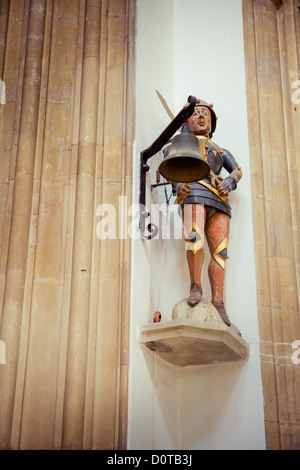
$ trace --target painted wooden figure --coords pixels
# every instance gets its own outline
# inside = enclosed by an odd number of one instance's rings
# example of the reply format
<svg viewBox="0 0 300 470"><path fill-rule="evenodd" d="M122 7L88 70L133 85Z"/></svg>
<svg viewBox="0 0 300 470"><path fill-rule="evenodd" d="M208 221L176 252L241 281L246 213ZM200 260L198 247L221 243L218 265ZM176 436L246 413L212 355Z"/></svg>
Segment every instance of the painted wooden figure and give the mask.
<svg viewBox="0 0 300 470"><path fill-rule="evenodd" d="M177 194L176 202L182 206L182 216L187 238L187 259L190 275L190 293L187 301L190 306L195 307L202 299L201 274L204 257L203 243L205 234L211 255L211 259L208 268L208 273L212 291L212 303L220 314L224 322L230 327L231 323L225 310L223 294L224 290L224 280L231 213L231 208L227 198L231 191L236 189L238 181L242 178L241 168L231 153L215 144L211 139L216 127L217 118L212 105L198 99L194 112L188 121L191 133L197 136L199 140L200 152L210 165L211 171L209 176L202 180L197 182L186 184L173 182L173 188ZM224 179L219 176L223 167L230 175ZM169 149L164 152L166 157Z"/></svg>

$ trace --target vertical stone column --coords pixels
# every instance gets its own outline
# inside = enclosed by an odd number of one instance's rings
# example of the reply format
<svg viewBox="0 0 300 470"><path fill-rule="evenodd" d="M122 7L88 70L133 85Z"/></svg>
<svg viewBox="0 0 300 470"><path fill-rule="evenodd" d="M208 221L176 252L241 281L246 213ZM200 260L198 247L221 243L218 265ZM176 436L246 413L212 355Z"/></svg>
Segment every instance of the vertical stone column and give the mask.
<svg viewBox="0 0 300 470"><path fill-rule="evenodd" d="M62 442L63 447L81 447L83 440L87 359L91 279L94 211L95 169L97 130L98 94L99 86L99 65L101 4L101 0L87 0L86 5L82 79L79 140L74 231L72 276L71 285L70 317L67 361L64 418Z"/></svg>
<svg viewBox="0 0 300 470"><path fill-rule="evenodd" d="M7 26L8 22L9 4L9 0L5 0L1 2L0 7L0 79L3 79L3 70L5 53L6 43Z"/></svg>
<svg viewBox="0 0 300 470"><path fill-rule="evenodd" d="M286 0L278 13L278 36L280 52L283 102L286 153L289 181L289 188L291 211L297 276L298 292L300 292L300 209L299 203L300 199L300 135L299 131L300 127L299 97L300 83L299 78L300 56L300 27L298 1L294 0Z"/></svg>
<svg viewBox="0 0 300 470"><path fill-rule="evenodd" d="M299 300L297 276L298 238L296 199L299 188L299 180L295 178L297 171L294 152L297 147L296 140L292 138L294 119L291 95L288 91L290 85L285 70L291 71L291 64L287 64L287 51L296 46L296 37L291 35L291 29L282 30L283 24L294 9L292 4L277 8L271 0L244 0L244 16L245 50L247 74L248 115L250 145L254 234L255 238L258 310L260 333L261 362L265 404L266 441L268 449L294 449L299 447L299 413L297 409L297 383L299 383L299 370L291 361L292 343L300 335Z"/></svg>
<svg viewBox="0 0 300 470"><path fill-rule="evenodd" d="M97 341L95 355L95 374L91 433L94 447L112 449L126 446L127 412L128 339L130 288L130 240L127 236L127 229L121 230L122 219L127 221L127 210L130 206L131 198L132 172L131 163L134 122L133 68L134 58L135 0L111 0L102 3L108 8L104 13L103 35L102 44L106 41L106 49L101 58L102 83L100 100L103 104L103 138L99 135L99 144L102 158L99 162L97 176L101 189L101 203L111 203L116 210L116 239L104 239L99 241L99 271L98 290ZM123 214L121 207L122 202L125 210Z"/></svg>
<svg viewBox="0 0 300 470"><path fill-rule="evenodd" d="M29 5L14 0L1 3L0 48L1 77L5 83L6 87L6 104L0 104L0 155L0 242L0 322L1 320L8 251L15 176L16 158L18 145L20 122L20 111L22 99L22 95L25 57L26 53L26 42L28 23L28 16Z"/></svg>
<svg viewBox="0 0 300 470"><path fill-rule="evenodd" d="M22 106L18 147L12 215L9 249L0 336L7 346L7 366L1 372L1 393L0 412L1 416L0 443L5 446L9 446L18 360L18 355L22 313L28 242L32 199L33 179L37 130L43 48L43 40L46 6L46 0L31 0L26 52Z"/></svg>
<svg viewBox="0 0 300 470"><path fill-rule="evenodd" d="M120 271L120 286L121 300L120 307L121 311L120 330L120 354L119 365L120 375L119 400L118 407L119 413L117 427L117 433L118 439L115 445L120 449L127 449L127 443L128 410L127 406L128 394L129 356L130 299L131 285L131 239L120 240L122 244L122 267ZM124 100L125 106L124 120L126 124L124 135L124 153L122 169L122 194L126 196L127 207L130 207L132 200L131 194L133 181L132 174L132 162L135 122L135 80L134 76L135 52L135 0L126 0L126 21L125 42L126 46L125 55L125 74L126 84Z"/></svg>
<svg viewBox="0 0 300 470"><path fill-rule="evenodd" d="M99 240L96 233L98 219L95 208L102 203L112 203L118 213L119 196L127 196L130 207L132 184L132 150L135 126L134 71L135 0L9 0L1 3L0 21L7 25L7 33L0 31L3 71L7 83L8 101L1 111L0 140L0 339L6 343L6 365L0 365L0 447L28 449L79 448L126 448L129 316L130 294L130 238Z"/></svg>
<svg viewBox="0 0 300 470"><path fill-rule="evenodd" d="M69 311L68 299L70 278L69 248L72 244L68 239L68 233L73 231L72 222L68 225L68 213L73 214L69 187L70 183L72 118L73 84L74 70L76 62L79 6L78 2L66 2L62 0L47 0L47 13L44 34L44 45L42 83L42 95L39 117L39 137L36 155L30 247L31 251L27 268L21 337L20 356L16 394L16 404L14 412L13 443L23 449L38 448L52 448L57 442L57 435L55 431L61 422L61 413L65 354L67 338L66 327ZM26 319L28 323L27 332L25 327ZM35 414L31 412L34 403Z"/></svg>

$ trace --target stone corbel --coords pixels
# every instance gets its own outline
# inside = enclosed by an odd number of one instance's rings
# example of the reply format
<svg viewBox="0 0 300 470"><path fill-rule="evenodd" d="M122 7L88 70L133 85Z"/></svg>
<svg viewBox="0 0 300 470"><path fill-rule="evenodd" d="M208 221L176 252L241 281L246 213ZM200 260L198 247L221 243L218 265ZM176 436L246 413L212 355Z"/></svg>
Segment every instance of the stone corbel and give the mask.
<svg viewBox="0 0 300 470"><path fill-rule="evenodd" d="M247 361L250 354L250 346L242 337L237 327L232 324L230 327L225 324L220 315L211 302L204 299L195 307L190 307L187 303L185 298L175 305L172 311L172 320L149 324L142 326L139 333L138 341L161 358L173 365L177 367L191 366L210 365L220 363L240 361Z"/></svg>

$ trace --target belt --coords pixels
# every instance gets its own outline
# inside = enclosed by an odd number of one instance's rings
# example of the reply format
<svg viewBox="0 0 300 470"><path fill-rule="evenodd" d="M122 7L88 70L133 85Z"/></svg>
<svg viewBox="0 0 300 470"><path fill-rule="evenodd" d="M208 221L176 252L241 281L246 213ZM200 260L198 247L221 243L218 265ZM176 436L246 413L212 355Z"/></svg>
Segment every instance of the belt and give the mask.
<svg viewBox="0 0 300 470"><path fill-rule="evenodd" d="M203 180L199 180L198 183L207 188L219 197L222 201L226 201L228 198L228 196L220 196L216 188ZM177 197L174 203L175 204L183 204L185 198ZM188 186L188 183L186 183L185 186Z"/></svg>

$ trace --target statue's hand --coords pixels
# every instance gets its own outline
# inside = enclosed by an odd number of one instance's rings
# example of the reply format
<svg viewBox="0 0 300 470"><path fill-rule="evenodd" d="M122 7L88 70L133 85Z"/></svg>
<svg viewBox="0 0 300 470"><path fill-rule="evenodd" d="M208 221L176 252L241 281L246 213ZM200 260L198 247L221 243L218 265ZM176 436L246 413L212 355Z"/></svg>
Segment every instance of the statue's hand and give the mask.
<svg viewBox="0 0 300 470"><path fill-rule="evenodd" d="M191 191L191 188L189 184L187 182L186 184L182 184L179 188L178 193L178 198L182 199L182 200L186 198Z"/></svg>
<svg viewBox="0 0 300 470"><path fill-rule="evenodd" d="M223 197L227 197L232 189L233 178L229 177L225 179L225 180L217 182L216 185L219 195Z"/></svg>
<svg viewBox="0 0 300 470"><path fill-rule="evenodd" d="M182 204L184 200L190 192L191 190L191 188L188 183L186 183L179 186L178 185L177 193L177 197L174 203L175 204Z"/></svg>

